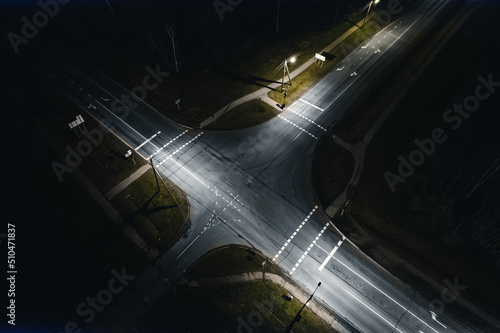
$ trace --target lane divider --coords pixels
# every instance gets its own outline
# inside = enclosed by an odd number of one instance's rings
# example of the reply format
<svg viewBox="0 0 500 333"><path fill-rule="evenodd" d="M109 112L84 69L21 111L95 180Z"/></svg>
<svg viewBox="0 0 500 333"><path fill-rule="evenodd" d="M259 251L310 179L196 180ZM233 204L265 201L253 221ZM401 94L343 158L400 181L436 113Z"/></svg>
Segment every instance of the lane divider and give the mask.
<svg viewBox="0 0 500 333"><path fill-rule="evenodd" d="M337 244L334 248L329 254L322 264L318 269L321 271L322 271L324 267L325 267L328 262L333 256L337 250L341 245L344 240L345 240L345 236L343 235L341 240L339 240Z"/></svg>
<svg viewBox="0 0 500 333"><path fill-rule="evenodd" d="M311 106L323 112L325 110L303 99L298 99L301 101L306 104Z"/></svg>

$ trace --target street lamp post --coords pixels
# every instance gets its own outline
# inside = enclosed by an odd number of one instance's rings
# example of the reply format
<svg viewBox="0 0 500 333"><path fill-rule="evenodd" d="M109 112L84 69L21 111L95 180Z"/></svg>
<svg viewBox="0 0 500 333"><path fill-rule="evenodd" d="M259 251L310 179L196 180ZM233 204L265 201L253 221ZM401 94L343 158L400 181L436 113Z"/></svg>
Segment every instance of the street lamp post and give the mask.
<svg viewBox="0 0 500 333"><path fill-rule="evenodd" d="M379 3L380 0L371 0L366 14L361 28L363 29L364 27L365 22L369 13L370 13L371 7L375 2L375 4Z"/></svg>
<svg viewBox="0 0 500 333"><path fill-rule="evenodd" d="M282 110L283 109L287 106L286 105L287 89L285 88L283 88L284 94L284 102L282 106Z"/></svg>
<svg viewBox="0 0 500 333"><path fill-rule="evenodd" d="M288 62L294 63L296 61L296 57L292 57L288 60L289 59L285 59L283 67L283 71L282 82L281 92L283 92L285 81L285 76L288 76L289 83L287 83L291 86L292 85L289 71L288 66Z"/></svg>
<svg viewBox="0 0 500 333"><path fill-rule="evenodd" d="M285 333L287 333L291 332L292 329L295 323L295 322L299 322L301 318L301 313L306 306L307 306L309 302L313 297L315 293L321 284L321 282L319 282L317 286L313 292L309 297L297 314L290 325L286 328Z"/></svg>

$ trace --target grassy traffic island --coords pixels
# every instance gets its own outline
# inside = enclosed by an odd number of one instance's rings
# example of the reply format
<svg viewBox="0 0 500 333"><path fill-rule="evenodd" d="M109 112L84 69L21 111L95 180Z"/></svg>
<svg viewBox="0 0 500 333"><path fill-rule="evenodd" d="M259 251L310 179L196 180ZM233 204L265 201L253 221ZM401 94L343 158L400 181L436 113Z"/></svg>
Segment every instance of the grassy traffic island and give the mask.
<svg viewBox="0 0 500 333"><path fill-rule="evenodd" d="M280 274L280 269L269 261L262 265L266 259L261 255L248 248L229 246L212 251L192 267L185 275L183 284L179 283L175 288L175 292L167 294L135 328L141 332L155 332L159 326L166 332L270 332L283 333L295 318L303 304L295 298L288 300L289 292L279 285L265 280L258 280L234 283L226 283L211 282L226 276L254 272L262 272L270 274ZM293 332L297 333L304 332L335 332L330 326L306 307L301 313L301 320L293 325Z"/></svg>
<svg viewBox="0 0 500 333"><path fill-rule="evenodd" d="M495 95L480 103L477 111L457 124L445 119L444 114L455 104L461 104L481 82L478 77L498 73L500 69L493 52L488 51L486 34L472 32L481 31L478 22L471 19L460 28L413 86L381 128L368 147L362 177L351 199L348 214L335 217L335 224L368 255L401 279L421 292L430 300L441 300L442 291L430 286L428 277L446 286L446 281L457 281L462 286L453 302L446 302L446 311L465 322L472 322L486 330L487 324L461 307L459 303L465 300L495 315L500 295L496 286L500 277L498 262L498 225L495 221L496 207L489 198L498 186L498 177L490 177L476 186L488 169L495 167L495 158L490 157L499 141L496 116L499 95ZM381 114L412 75L410 70L419 66L443 34L444 26L455 23L451 20L430 31L436 37L425 39L425 45L401 63L394 67L394 75L385 77L377 87L356 104L356 108L362 111L340 122L334 134L354 144L361 140L377 115ZM326 160L335 165L347 165L352 156L326 154L326 146L320 145L315 155L320 157L314 165L324 165ZM414 165L403 161L431 147L432 133L441 128L447 141L433 141L433 149L422 152L423 160ZM498 29L492 8L482 7L474 14L489 22L489 29ZM322 191L335 190L336 182L328 182ZM452 66L448 59L458 52L462 55ZM485 49L463 49L464 44L471 43ZM323 196L323 200L329 205L332 199ZM405 162L408 172L402 176ZM403 177L397 181L388 175ZM421 142L426 142L428 148L422 148Z"/></svg>

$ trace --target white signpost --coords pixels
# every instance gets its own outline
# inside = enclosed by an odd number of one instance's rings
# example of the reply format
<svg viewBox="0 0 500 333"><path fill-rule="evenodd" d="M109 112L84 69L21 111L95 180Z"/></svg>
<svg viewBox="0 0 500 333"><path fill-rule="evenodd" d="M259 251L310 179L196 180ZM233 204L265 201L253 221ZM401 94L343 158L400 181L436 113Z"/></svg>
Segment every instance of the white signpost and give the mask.
<svg viewBox="0 0 500 333"><path fill-rule="evenodd" d="M77 126L78 127L80 131L83 135L83 131L78 126L81 125L82 125L86 132L87 130L84 124L84 120L82 116L80 115L78 115L75 120L69 123L68 125L70 129L74 129L78 137L80 136L76 130Z"/></svg>
<svg viewBox="0 0 500 333"><path fill-rule="evenodd" d="M315 55L316 58L322 61L325 61L326 59L326 57L317 53Z"/></svg>

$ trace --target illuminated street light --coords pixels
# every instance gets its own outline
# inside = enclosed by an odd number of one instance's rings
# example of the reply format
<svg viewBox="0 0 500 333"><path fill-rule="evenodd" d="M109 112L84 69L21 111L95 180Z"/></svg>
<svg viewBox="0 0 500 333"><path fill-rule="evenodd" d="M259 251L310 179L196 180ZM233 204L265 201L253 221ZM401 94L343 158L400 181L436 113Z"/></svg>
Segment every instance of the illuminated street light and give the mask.
<svg viewBox="0 0 500 333"><path fill-rule="evenodd" d="M283 67L283 71L282 82L281 92L283 92L285 81L285 76L288 76L289 83L287 83L291 86L292 85L289 71L288 66L288 62L294 63L296 60L296 58L294 57L289 58L291 59L285 59Z"/></svg>
<svg viewBox="0 0 500 333"><path fill-rule="evenodd" d="M363 30L365 22L368 15L370 13L371 7L373 4L377 4L381 1L379 0L371 0L369 4L367 12L363 21L362 27L361 27Z"/></svg>

